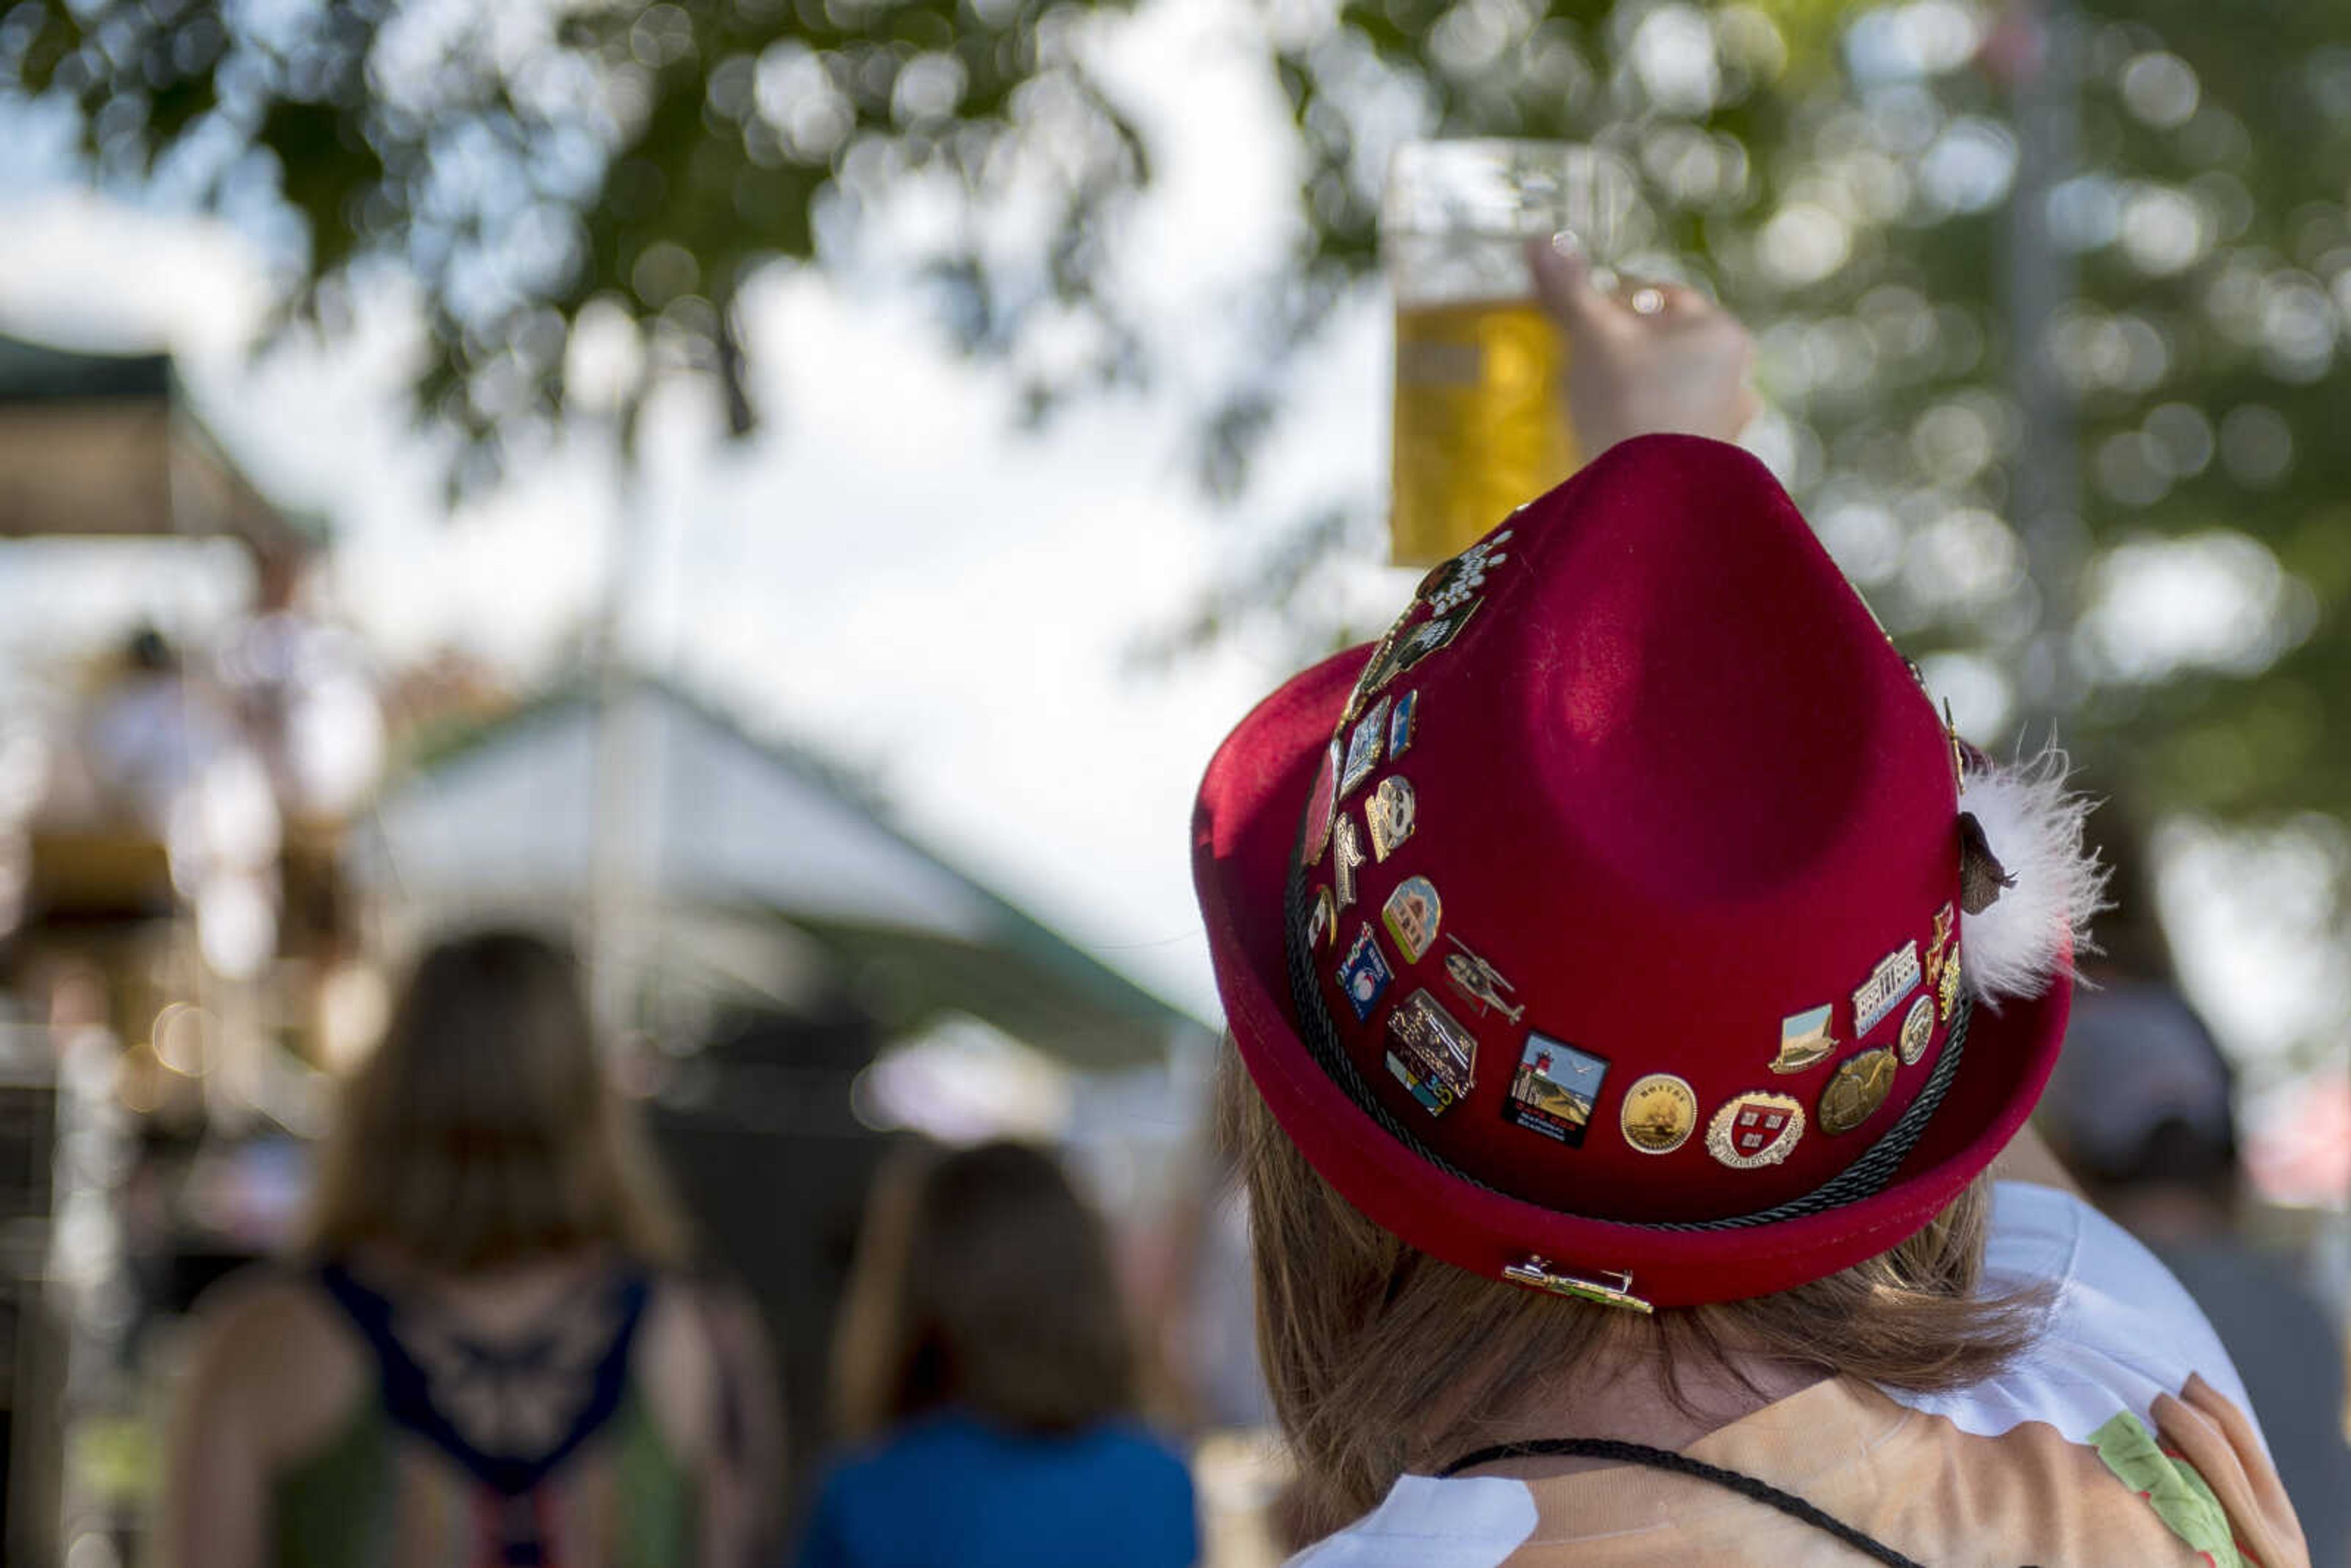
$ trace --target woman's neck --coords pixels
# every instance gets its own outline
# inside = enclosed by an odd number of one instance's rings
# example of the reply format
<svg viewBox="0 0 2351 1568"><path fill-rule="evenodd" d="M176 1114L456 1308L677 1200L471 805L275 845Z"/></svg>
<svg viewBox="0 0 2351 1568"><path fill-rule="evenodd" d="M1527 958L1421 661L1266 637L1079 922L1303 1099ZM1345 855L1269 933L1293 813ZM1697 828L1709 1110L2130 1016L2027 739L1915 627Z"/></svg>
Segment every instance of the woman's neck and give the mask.
<svg viewBox="0 0 2351 1568"><path fill-rule="evenodd" d="M1585 1372L1547 1379L1510 1408L1477 1424L1475 1440L1458 1445L1459 1451L1433 1456L1438 1468L1478 1448L1562 1438L1606 1439L1677 1451L1760 1409L1824 1380L1826 1371L1728 1353L1722 1364L1704 1357L1677 1368L1678 1402L1669 1394L1661 1361L1649 1360L1623 1364L1613 1375L1596 1379ZM1500 1460L1462 1473L1525 1479L1599 1468L1610 1462L1554 1456Z"/></svg>
<svg viewBox="0 0 2351 1568"><path fill-rule="evenodd" d="M495 1335L534 1325L613 1266L610 1249L592 1245L554 1252L536 1253L462 1271L429 1263L390 1247L364 1249L358 1260L368 1274L395 1292L411 1292L427 1300L470 1329Z"/></svg>

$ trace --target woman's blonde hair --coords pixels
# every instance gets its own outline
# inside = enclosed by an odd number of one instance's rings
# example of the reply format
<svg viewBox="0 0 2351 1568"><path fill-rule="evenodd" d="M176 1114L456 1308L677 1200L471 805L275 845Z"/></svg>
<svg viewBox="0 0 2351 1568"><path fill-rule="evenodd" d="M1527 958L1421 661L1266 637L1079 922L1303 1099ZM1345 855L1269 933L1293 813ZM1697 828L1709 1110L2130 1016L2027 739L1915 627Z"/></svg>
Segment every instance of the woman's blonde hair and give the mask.
<svg viewBox="0 0 2351 1568"><path fill-rule="evenodd" d="M2038 1327L2045 1300L2038 1292L1988 1300L1976 1294L1989 1224L1989 1181L1980 1178L1920 1233L1886 1253L1811 1284L1754 1300L1659 1312L1653 1317L1545 1294L1472 1274L1420 1252L1374 1224L1325 1183L1295 1148L1228 1048L1218 1087L1220 1134L1238 1165L1250 1203L1260 1355L1274 1406L1300 1468L1302 1493L1295 1500L1313 1534L1335 1529L1375 1505L1400 1474L1437 1465L1497 1439L1499 1420L1524 1406L1527 1395L1583 1367L1610 1372L1645 1364L1661 1368L1663 1397L1690 1414L1677 1375L1708 1365L1738 1376L1733 1354L1917 1390L1950 1389L1981 1380L2024 1347Z"/></svg>
<svg viewBox="0 0 2351 1568"><path fill-rule="evenodd" d="M323 1147L309 1226L310 1245L329 1256L368 1243L391 1245L419 1263L464 1271L580 1247L611 1245L649 1262L675 1262L682 1248L676 1212L629 1104L611 1087L600 1059L572 955L556 942L519 931L488 931L441 942L422 956L404 987L383 1040L344 1087L335 1124Z"/></svg>

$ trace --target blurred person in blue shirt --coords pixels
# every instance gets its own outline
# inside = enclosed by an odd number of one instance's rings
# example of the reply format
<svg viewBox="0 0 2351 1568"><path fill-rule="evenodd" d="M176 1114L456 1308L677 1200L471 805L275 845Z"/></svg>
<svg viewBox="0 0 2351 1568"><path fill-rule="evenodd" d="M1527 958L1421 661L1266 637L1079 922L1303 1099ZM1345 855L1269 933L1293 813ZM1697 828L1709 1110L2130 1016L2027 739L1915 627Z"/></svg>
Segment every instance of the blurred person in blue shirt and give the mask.
<svg viewBox="0 0 2351 1568"><path fill-rule="evenodd" d="M1049 1154L1001 1141L955 1153L920 1152L887 1173L869 1207L835 1359L835 1408L841 1429L856 1446L823 1479L798 1559L799 1568L1189 1568L1200 1555L1193 1488L1185 1463L1137 1420L1134 1357L1102 1224Z"/></svg>

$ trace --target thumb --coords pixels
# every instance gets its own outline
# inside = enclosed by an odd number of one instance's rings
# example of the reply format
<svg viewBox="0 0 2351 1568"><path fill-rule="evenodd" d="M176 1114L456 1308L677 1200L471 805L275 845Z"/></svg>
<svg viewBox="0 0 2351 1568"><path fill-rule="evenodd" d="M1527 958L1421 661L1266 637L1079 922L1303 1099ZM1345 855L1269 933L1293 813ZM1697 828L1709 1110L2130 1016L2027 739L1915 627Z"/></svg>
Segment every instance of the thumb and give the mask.
<svg viewBox="0 0 2351 1568"><path fill-rule="evenodd" d="M1591 261L1573 235L1563 232L1548 240L1531 240L1527 246L1528 259L1539 299L1556 322L1573 333L1601 326L1610 304L1591 284Z"/></svg>

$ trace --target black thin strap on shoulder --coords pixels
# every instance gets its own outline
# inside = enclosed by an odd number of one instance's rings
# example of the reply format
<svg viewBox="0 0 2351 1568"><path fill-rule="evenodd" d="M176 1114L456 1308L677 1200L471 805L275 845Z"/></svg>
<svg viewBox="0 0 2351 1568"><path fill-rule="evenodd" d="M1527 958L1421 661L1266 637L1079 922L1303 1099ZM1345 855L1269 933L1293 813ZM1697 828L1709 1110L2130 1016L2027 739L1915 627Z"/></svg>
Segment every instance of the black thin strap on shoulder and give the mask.
<svg viewBox="0 0 2351 1568"><path fill-rule="evenodd" d="M1557 1456L1595 1458L1641 1465L1718 1484L1821 1530L1874 1561L1896 1568L1924 1568L1919 1563L1796 1496L1744 1473L1709 1465L1673 1451L1617 1440L1562 1438L1507 1443L1482 1448L1457 1458L1437 1472L1440 1479L1450 1479L1468 1469L1508 1459Z"/></svg>

